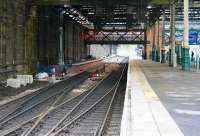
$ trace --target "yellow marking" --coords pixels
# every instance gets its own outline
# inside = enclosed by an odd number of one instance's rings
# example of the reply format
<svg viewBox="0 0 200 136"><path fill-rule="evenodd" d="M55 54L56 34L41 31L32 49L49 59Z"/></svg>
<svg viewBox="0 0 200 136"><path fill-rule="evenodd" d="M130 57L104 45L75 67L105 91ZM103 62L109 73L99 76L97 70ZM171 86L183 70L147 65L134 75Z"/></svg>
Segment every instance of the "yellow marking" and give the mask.
<svg viewBox="0 0 200 136"><path fill-rule="evenodd" d="M140 65L138 61L133 61L135 62L132 62L134 66L133 70L135 71L134 73L137 80L141 83L142 89L146 98L155 99L159 98L158 97L155 92L152 88L148 81L147 81L146 77L142 71L141 65Z"/></svg>

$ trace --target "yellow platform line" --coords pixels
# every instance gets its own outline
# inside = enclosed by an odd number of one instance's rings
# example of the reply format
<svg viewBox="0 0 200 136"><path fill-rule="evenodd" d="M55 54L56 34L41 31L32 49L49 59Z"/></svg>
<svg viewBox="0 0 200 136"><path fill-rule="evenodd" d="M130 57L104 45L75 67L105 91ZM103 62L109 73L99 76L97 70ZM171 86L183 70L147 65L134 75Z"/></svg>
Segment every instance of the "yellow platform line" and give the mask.
<svg viewBox="0 0 200 136"><path fill-rule="evenodd" d="M134 71L136 79L143 85L141 86L144 94L146 98L151 99L158 99L158 96L157 95L150 85L146 77L142 71L142 68L141 63L137 62L139 61L134 61L133 65L134 67Z"/></svg>
<svg viewBox="0 0 200 136"><path fill-rule="evenodd" d="M136 80L140 82L143 93L148 104L153 118L161 136L184 136L180 129L168 112L161 102L158 96L153 89L149 83L147 79L142 70L142 65L140 61L139 60L135 60L131 62L133 66L132 69Z"/></svg>
<svg viewBox="0 0 200 136"><path fill-rule="evenodd" d="M158 96L153 89L149 83L144 73L143 74L142 66L141 62L138 60L130 60L129 65L127 81L127 86L124 105L124 109L122 117L121 132L120 136L183 136L183 134L175 122L161 102Z"/></svg>

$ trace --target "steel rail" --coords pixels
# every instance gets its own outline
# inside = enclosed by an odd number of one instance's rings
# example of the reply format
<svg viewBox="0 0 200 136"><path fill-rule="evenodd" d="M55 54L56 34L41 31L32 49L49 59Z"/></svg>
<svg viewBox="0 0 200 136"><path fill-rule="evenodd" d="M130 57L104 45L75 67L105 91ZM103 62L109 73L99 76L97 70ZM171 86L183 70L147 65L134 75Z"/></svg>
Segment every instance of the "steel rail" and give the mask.
<svg viewBox="0 0 200 136"><path fill-rule="evenodd" d="M52 95L51 95L44 100L40 102L35 104L36 105L31 106L24 110L18 113L17 113L9 118L8 118L2 122L0 123L1 129L1 130L0 134L5 132L3 130L7 129L6 126L11 126L17 124L15 123L16 121L12 122L12 120L18 120L18 121L20 120L23 122L17 122L20 123L24 124L22 119L20 118L25 118L27 121L27 117L26 119L27 116L29 119L29 114L27 114L29 111L31 117L32 116L36 116L41 113L39 113L37 113L37 108L40 107L38 108L42 107L41 105L46 103L47 104L45 108L43 105L44 109L45 109L49 107L52 103L53 101L55 105L56 104L60 104L56 101L58 97L58 96L62 94L66 94L65 92L67 89L67 93L68 92L73 89L76 85L80 83L84 80L86 79L85 78L81 79L77 82L71 85L64 88L57 92L56 92ZM27 115L24 117L20 117L24 114ZM54 102L55 100L56 102L56 103ZM39 108L39 112L40 112L40 110ZM31 112L32 110L33 112L33 113ZM21 108L20 106L19 108ZM10 127L9 128L10 130Z"/></svg>
<svg viewBox="0 0 200 136"><path fill-rule="evenodd" d="M7 120L2 123L1 124L0 128L1 132L0 130L0 135L2 135L2 133L7 132L7 129L15 128L16 126L17 125L22 124L31 118L38 116L42 111L48 109L48 106L52 104L58 97L58 96L62 94L61 93L57 93L57 94L49 98L48 100L44 101L33 108L29 109L26 111L15 116L14 116Z"/></svg>
<svg viewBox="0 0 200 136"><path fill-rule="evenodd" d="M66 128L76 121L90 111L101 102L106 99L103 99L108 96L110 94L112 93L110 92L114 92L113 91L116 86L115 84L108 92L97 101L85 111L76 116L75 117L75 118L66 124L62 127L60 128L56 131L54 132L49 133L51 134L44 135L47 136L56 136L57 135Z"/></svg>
<svg viewBox="0 0 200 136"><path fill-rule="evenodd" d="M37 121L27 132L22 135L26 136L24 135L28 135L33 131L35 130L33 129L37 129L36 128L40 123L44 123L42 122L46 116L51 116L49 115L53 113L51 112L55 112L55 111L60 109L58 108L63 108L64 105L66 105L71 101L75 99L81 95L77 95L79 96L72 98L68 101L66 101L57 106L55 104L51 106L51 108L44 113L39 119L38 121L37 119ZM94 89L92 88L96 88L103 80L103 78L101 81L96 84L93 85L89 87L88 88L86 92L86 94L92 90ZM84 96L83 94L85 93L80 94Z"/></svg>
<svg viewBox="0 0 200 136"><path fill-rule="evenodd" d="M71 101L77 98L78 97L82 97L80 96L85 94L83 93L79 95L73 98L72 98L67 101L66 101L59 105L58 106L49 108L46 112L42 113L41 114L37 116L32 119L31 119L24 123L18 126L14 129L7 132L8 133L4 133L4 135L2 136L7 135L11 133L18 133L14 131L17 131L17 129L21 129L22 126L26 125L26 124L31 122L32 120L37 118L37 120L33 123L32 123L31 127L26 129L27 130L23 132L22 135L24 135L28 133L28 130L29 132L31 128L34 128L35 123L37 125L39 120L40 122L41 120L42 119L47 115L54 110L56 110L56 109L61 107L62 105L67 104ZM86 91L85 93L87 93Z"/></svg>
<svg viewBox="0 0 200 136"><path fill-rule="evenodd" d="M95 89L89 93L88 92L88 96L87 94L77 105L75 105L73 109L68 113L54 126L45 136L47 136L51 133L57 129L55 128L57 128L62 125L64 124L62 124L65 120L70 119L72 118L69 116L73 116L72 113L77 109L81 107L82 109L81 104L83 104L83 103L88 97L93 95L94 93L95 95Z"/></svg>
<svg viewBox="0 0 200 136"><path fill-rule="evenodd" d="M11 120L9 119L13 117L11 116L17 116L15 115L20 114L36 106L40 103L50 98L51 96L56 95L57 92L62 92L69 88L69 86L67 86L58 90L57 89L55 93L55 90L50 90L50 91L49 93L49 89L52 89L52 87L59 86L61 83L57 83L58 84L54 84L46 88L42 89L35 95L34 95L30 98L24 102L19 106L14 110L16 111L9 112L5 117L0 120L0 125L8 120ZM60 82L64 83L62 82L66 82L71 79L74 80L71 78L76 78L74 77L70 78L66 79L68 80L62 81ZM47 93L49 94L42 96L43 94ZM88 73L86 77L90 76L89 75ZM77 85L79 83L78 81ZM29 101L31 103L29 104ZM79 77L81 74L78 76ZM81 79L80 82L82 81ZM53 91L52 93L50 92ZM28 106L30 105L31 105L32 106ZM43 100L40 100L41 99Z"/></svg>
<svg viewBox="0 0 200 136"><path fill-rule="evenodd" d="M37 116L36 116L32 118L21 124L17 125L16 126L13 130L13 128L9 128L5 131L2 133L1 132L1 136L8 136L12 135L12 134L16 136L16 135L19 133L15 131L18 131L18 129L24 129L21 127L28 125L26 124L30 125L28 124L33 124L33 121L34 123L37 119L38 118L41 116L39 115ZM20 131L22 130L19 130Z"/></svg>
<svg viewBox="0 0 200 136"><path fill-rule="evenodd" d="M113 101L116 95L116 93L118 89L117 89L122 78L125 68L124 66L121 76L120 74L120 78L119 79L109 91L91 106L85 111L76 116L73 120L70 121L62 127L56 131L54 132L52 131L46 135L44 136L55 136L57 135L62 131L72 124L77 120L83 116L90 111L96 106L103 100L104 100L105 97L109 95L112 91L114 91L111 101L109 105L111 105L111 104ZM97 130L98 132L98 129Z"/></svg>
<svg viewBox="0 0 200 136"><path fill-rule="evenodd" d="M0 122L2 122L6 117L10 115L18 108L19 108L19 107L22 103L26 103L27 102L34 97L36 97L36 95L38 95L44 91L42 90L47 90L53 86L54 85L56 84L51 84L41 89L36 92L34 92L34 93L23 97L15 100L13 101L11 101L5 104L0 106L0 114L1 112L0 117ZM5 113L7 114L4 114Z"/></svg>
<svg viewBox="0 0 200 136"><path fill-rule="evenodd" d="M83 93L81 95L80 93L77 97L76 95L75 97L70 99L55 107L53 107L53 106L48 109L48 110L43 113L42 113L39 115L29 120L22 124L21 124L14 129L9 131L3 135L7 135L11 133L15 133L13 132L18 133L14 131L17 131L17 129L21 129L20 128L28 123L30 123L32 120L37 118L37 119L33 124L32 122L33 126L32 124L31 127L26 129L26 131L21 134L23 135L27 134L30 129L33 128L34 128L35 123L37 126L38 121L42 121L40 120L42 119L46 116L51 112L54 110L58 109L59 108L65 104L67 104L78 97L82 97L80 96L85 94L84 93L87 93L87 91Z"/></svg>
<svg viewBox="0 0 200 136"><path fill-rule="evenodd" d="M66 79L62 81L55 84L51 84L45 88L43 88L39 91L35 92L37 93L35 94L26 100L18 106L12 110L13 111L6 113L8 114L4 116L4 117L0 119L0 123L1 122L7 118L8 118L14 114L16 114L16 112L18 112L23 109L26 108L30 101L32 103L29 105L34 105L34 103L38 103L41 98L42 99L45 98L47 92L48 94L50 93L54 93L55 91L55 89L62 90L65 85L65 83L72 82L73 79L74 81L76 77L78 79L82 77L82 79L84 75L87 77L89 77L89 72L83 72L77 75ZM45 95L42 97L40 96ZM39 98L36 97L40 97L40 99ZM37 99L36 100L36 101L33 100Z"/></svg>
<svg viewBox="0 0 200 136"><path fill-rule="evenodd" d="M106 121L111 110L111 108L114 103L114 101L115 97L113 97L107 111L105 117L101 126L97 133L98 134L94 136L101 136L104 128L105 128ZM127 66L125 64L124 70L123 68L122 76L121 74L120 79L118 83L117 82L117 86L115 90L115 96L118 90L119 92L119 86L123 76L125 70Z"/></svg>
<svg viewBox="0 0 200 136"><path fill-rule="evenodd" d="M105 77L99 82L90 88L88 89L91 89L83 98L82 97L80 101L74 105L73 106L71 110L70 108L70 112L69 110L64 117L61 117L61 120L58 121L56 125L58 125L64 121L67 116L71 114L71 112L75 110L74 106L75 107L78 106L83 100L87 98L87 96L89 96L102 82L109 76L111 75L109 75ZM57 109L67 103L63 103L63 104L58 106L55 108L51 107L53 108L47 112L45 116L44 114L44 116L39 119L41 120L38 120L36 124L25 134L22 136L27 136L33 133L33 131L40 122L42 122L42 121L46 115L47 117L48 114L52 114L51 113L54 109L57 110ZM51 130L53 129L52 127Z"/></svg>

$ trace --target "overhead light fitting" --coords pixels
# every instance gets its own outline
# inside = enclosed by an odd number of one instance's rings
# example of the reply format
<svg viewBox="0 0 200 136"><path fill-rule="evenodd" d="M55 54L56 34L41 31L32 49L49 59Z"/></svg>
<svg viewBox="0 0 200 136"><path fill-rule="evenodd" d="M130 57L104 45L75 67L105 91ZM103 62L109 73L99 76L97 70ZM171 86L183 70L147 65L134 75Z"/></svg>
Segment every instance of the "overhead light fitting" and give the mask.
<svg viewBox="0 0 200 136"><path fill-rule="evenodd" d="M80 13L80 12L73 8L69 7L69 5L64 5L65 9L63 9L62 13L67 15L78 23L83 25L88 28L93 29L94 28L94 24L91 22ZM92 11L91 14L94 14Z"/></svg>
<svg viewBox="0 0 200 136"><path fill-rule="evenodd" d="M64 5L65 8L70 7L69 5Z"/></svg>
<svg viewBox="0 0 200 136"><path fill-rule="evenodd" d="M154 8L151 6L153 5L148 5L147 8L148 9Z"/></svg>

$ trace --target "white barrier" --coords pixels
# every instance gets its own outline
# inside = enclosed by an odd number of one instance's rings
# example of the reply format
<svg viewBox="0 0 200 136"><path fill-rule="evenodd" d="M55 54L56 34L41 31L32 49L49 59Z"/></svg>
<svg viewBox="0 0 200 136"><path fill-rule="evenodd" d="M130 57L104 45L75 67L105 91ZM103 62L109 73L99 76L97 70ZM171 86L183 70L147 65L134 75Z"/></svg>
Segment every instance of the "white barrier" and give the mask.
<svg viewBox="0 0 200 136"><path fill-rule="evenodd" d="M15 88L19 88L21 85L26 86L28 84L32 84L33 82L33 75L17 75L17 78L16 79L12 78L8 79L7 82L7 86L9 86Z"/></svg>
<svg viewBox="0 0 200 136"><path fill-rule="evenodd" d="M7 79L7 86L9 86L15 88L19 88L21 85L21 83L19 79L17 79L9 78L11 79Z"/></svg>

